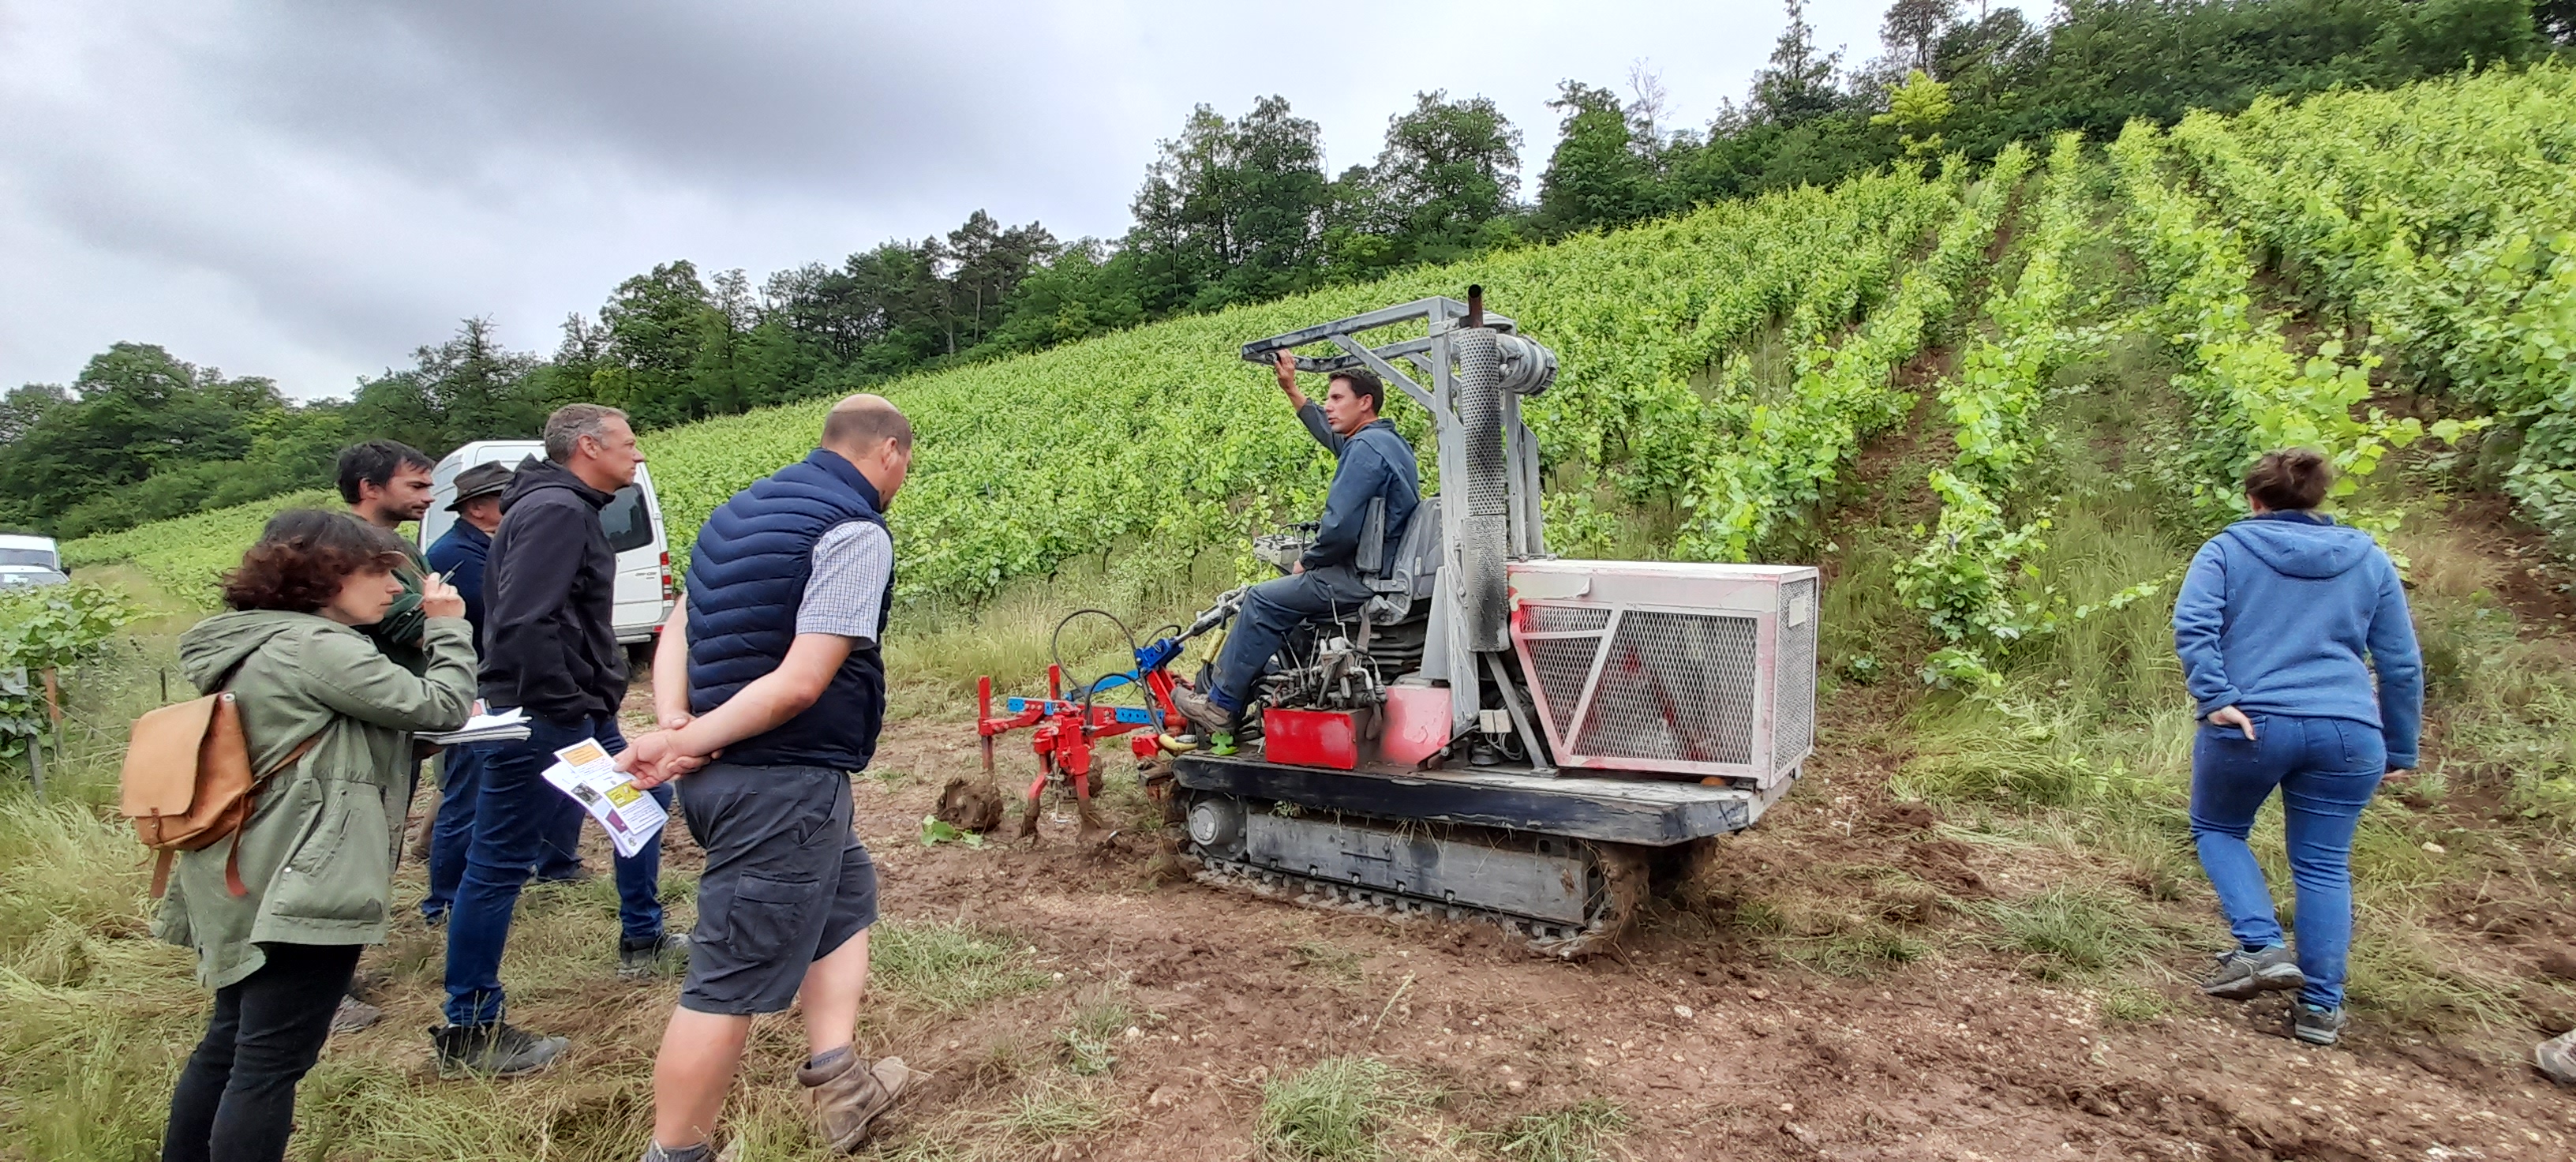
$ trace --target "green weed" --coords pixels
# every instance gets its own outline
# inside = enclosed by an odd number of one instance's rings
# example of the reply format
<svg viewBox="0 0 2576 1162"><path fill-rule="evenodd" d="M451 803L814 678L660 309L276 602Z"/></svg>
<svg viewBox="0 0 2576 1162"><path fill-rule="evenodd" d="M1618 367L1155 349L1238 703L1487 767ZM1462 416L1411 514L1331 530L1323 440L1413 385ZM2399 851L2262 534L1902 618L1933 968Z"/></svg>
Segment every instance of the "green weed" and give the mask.
<svg viewBox="0 0 2576 1162"><path fill-rule="evenodd" d="M1135 1022L1134 1013L1121 1003L1103 1002L1084 1006L1076 1011L1068 1027L1058 1031L1057 1038L1066 1051L1068 1070L1079 1077L1107 1074L1117 1061L1113 1049L1119 1036Z"/></svg>

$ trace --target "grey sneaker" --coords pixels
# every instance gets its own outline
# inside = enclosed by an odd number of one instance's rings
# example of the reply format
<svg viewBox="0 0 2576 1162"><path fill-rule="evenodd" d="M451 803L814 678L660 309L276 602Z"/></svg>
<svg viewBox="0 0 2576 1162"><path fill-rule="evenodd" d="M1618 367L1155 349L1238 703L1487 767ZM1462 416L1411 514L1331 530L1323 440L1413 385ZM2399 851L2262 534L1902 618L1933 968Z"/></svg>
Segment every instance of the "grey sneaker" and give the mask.
<svg viewBox="0 0 2576 1162"><path fill-rule="evenodd" d="M568 1039L557 1036L541 1036L503 1022L479 1026L447 1026L430 1029L440 1077L450 1078L473 1074L507 1077L531 1072L546 1067L568 1047Z"/></svg>
<svg viewBox="0 0 2576 1162"><path fill-rule="evenodd" d="M685 966L689 952L689 938L683 934L667 932L655 940L640 942L629 942L621 939L619 952L620 966L618 975L623 979L639 979L674 966Z"/></svg>
<svg viewBox="0 0 2576 1162"><path fill-rule="evenodd" d="M2341 1008L2326 1009L2301 1002L2293 1008L2290 1021L2290 1033L2296 1039L2305 1043L2320 1046L2331 1046L2337 1043L2340 1034L2348 1024L2348 1018Z"/></svg>
<svg viewBox="0 0 2576 1162"><path fill-rule="evenodd" d="M1234 717L1216 705L1206 696L1194 690L1177 687L1172 694L1173 704L1192 724L1208 735L1229 734L1234 724Z"/></svg>
<svg viewBox="0 0 2576 1162"><path fill-rule="evenodd" d="M2304 986L2305 979L2289 947L2275 945L2256 952L2233 950L2219 955L2216 969L2202 982L2201 991L2210 996L2234 1000L2249 999L2262 992L2294 990Z"/></svg>
<svg viewBox="0 0 2576 1162"><path fill-rule="evenodd" d="M648 1146L640 1162L739 1162L742 1139L737 1137L718 1152L705 1144L676 1151L667 1149L648 1138Z"/></svg>
<svg viewBox="0 0 2576 1162"><path fill-rule="evenodd" d="M329 1024L329 1033L350 1033L365 1029L381 1020L384 1012L380 1007L343 995Z"/></svg>
<svg viewBox="0 0 2576 1162"><path fill-rule="evenodd" d="M2576 1030L2537 1044L2534 1053L2534 1064L2555 1083L2567 1086L2576 1086Z"/></svg>

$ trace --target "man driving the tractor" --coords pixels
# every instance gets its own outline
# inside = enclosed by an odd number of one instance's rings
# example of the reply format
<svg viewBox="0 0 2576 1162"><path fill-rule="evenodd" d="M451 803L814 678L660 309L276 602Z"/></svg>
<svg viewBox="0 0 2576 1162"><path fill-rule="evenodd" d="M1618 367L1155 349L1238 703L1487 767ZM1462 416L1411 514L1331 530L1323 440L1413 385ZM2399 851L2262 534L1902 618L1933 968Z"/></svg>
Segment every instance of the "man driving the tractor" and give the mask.
<svg viewBox="0 0 2576 1162"><path fill-rule="evenodd" d="M1287 635L1305 623L1356 614L1375 593L1356 565L1373 503L1383 500L1383 551L1376 559L1392 561L1420 498L1415 451L1381 415L1386 391L1378 376L1360 367L1332 371L1323 404L1312 403L1297 386L1295 355L1282 348L1273 364L1279 386L1315 439L1339 458L1316 534L1288 575L1251 586L1214 666L1214 678L1207 690L1175 690L1173 703L1195 725L1212 734L1230 734L1261 675Z"/></svg>

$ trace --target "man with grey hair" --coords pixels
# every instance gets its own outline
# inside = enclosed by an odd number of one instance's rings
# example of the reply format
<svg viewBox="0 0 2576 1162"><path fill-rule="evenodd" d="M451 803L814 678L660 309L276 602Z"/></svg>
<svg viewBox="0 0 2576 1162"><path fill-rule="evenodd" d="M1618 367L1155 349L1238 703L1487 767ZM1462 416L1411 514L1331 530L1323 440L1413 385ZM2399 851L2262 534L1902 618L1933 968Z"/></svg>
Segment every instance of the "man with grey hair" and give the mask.
<svg viewBox="0 0 2576 1162"><path fill-rule="evenodd" d="M627 673L613 627L615 555L597 515L618 490L632 484L643 458L624 413L596 404L572 404L554 411L542 429L548 458L519 467L501 498L502 523L492 537L486 569L481 695L493 711L520 708L530 721L530 738L502 746L485 757L473 831L448 925L446 1027L431 1031L441 1074L511 1075L543 1067L562 1051L567 1042L506 1024L499 970L518 894L543 853L546 824L559 816L558 791L542 777L557 750L589 738L619 750L615 716L626 691ZM685 953L685 939L664 932L658 896L659 848L650 844L635 856L618 860L622 971L639 974Z"/></svg>

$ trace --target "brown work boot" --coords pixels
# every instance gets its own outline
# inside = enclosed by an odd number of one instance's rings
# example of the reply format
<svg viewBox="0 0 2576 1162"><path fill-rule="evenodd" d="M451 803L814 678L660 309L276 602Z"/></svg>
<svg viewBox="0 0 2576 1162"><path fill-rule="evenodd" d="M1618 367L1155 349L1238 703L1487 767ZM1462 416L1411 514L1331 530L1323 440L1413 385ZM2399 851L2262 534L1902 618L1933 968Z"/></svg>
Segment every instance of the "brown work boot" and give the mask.
<svg viewBox="0 0 2576 1162"><path fill-rule="evenodd" d="M1218 706L1204 694L1187 688L1175 688L1172 694L1173 705L1195 726L1208 736L1231 733L1234 723L1234 716Z"/></svg>
<svg viewBox="0 0 2576 1162"><path fill-rule="evenodd" d="M891 1106L917 1075L897 1057L888 1057L869 1066L853 1050L824 1066L799 1068L797 1078L804 1091L817 1133L833 1152L851 1154L863 1143L875 1118Z"/></svg>

